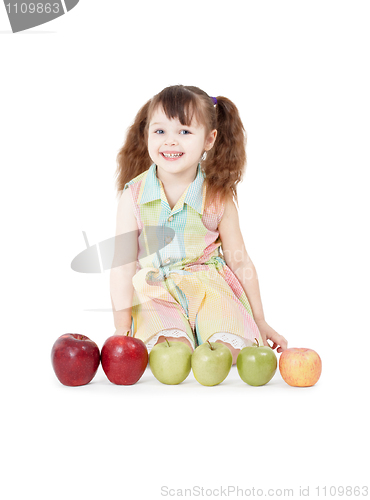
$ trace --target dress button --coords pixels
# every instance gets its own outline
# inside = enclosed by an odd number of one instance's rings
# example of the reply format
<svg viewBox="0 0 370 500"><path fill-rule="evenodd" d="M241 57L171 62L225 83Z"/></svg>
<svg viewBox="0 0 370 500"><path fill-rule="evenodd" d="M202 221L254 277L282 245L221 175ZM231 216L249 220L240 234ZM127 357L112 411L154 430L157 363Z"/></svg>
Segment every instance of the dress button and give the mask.
<svg viewBox="0 0 370 500"><path fill-rule="evenodd" d="M170 258L168 258L164 260L164 264L166 264L170 262Z"/></svg>
<svg viewBox="0 0 370 500"><path fill-rule="evenodd" d="M165 241L167 244L171 242L172 240L172 238L171 237L167 237L166 236Z"/></svg>
<svg viewBox="0 0 370 500"><path fill-rule="evenodd" d="M172 221L173 220L173 216L170 216L168 219L168 221Z"/></svg>

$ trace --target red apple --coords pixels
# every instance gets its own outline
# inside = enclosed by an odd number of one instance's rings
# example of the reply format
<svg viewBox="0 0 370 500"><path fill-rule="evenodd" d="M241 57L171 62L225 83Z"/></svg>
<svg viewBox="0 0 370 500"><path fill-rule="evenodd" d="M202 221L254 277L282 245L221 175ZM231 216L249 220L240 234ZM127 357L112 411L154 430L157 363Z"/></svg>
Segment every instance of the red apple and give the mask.
<svg viewBox="0 0 370 500"><path fill-rule="evenodd" d="M102 348L101 357L102 367L109 381L118 385L131 385L136 383L142 376L148 364L148 351L143 341L137 338L129 336L130 331L125 335L113 335L106 340Z"/></svg>
<svg viewBox="0 0 370 500"><path fill-rule="evenodd" d="M292 386L303 387L313 386L319 380L322 369L322 364L320 356L313 350L306 348L289 348L282 353L279 360L279 369L282 377L286 383Z"/></svg>
<svg viewBox="0 0 370 500"><path fill-rule="evenodd" d="M51 353L51 359L53 368L57 377L61 383L67 386L78 386L88 384L94 377L98 369L100 361L100 352L97 344L84 335L67 333L60 336L53 345Z"/></svg>

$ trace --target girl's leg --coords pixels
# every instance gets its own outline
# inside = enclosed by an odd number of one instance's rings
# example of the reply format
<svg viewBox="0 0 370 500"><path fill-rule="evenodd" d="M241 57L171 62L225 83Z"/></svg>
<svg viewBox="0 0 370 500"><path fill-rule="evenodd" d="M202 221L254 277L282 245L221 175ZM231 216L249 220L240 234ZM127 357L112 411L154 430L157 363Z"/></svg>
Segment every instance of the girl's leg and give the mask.
<svg viewBox="0 0 370 500"><path fill-rule="evenodd" d="M193 351L195 347L193 342L186 333L187 332L177 329L167 329L159 332L153 337L146 342L147 349L149 354L151 350L156 344L163 342L167 339L169 341L178 342L182 342L188 345Z"/></svg>
<svg viewBox="0 0 370 500"><path fill-rule="evenodd" d="M232 354L232 358L233 360L232 364L235 365L237 360L238 354L244 347L252 345L253 342L251 340L226 332L219 332L212 335L208 340L211 342L215 342L222 343L227 346L230 350Z"/></svg>

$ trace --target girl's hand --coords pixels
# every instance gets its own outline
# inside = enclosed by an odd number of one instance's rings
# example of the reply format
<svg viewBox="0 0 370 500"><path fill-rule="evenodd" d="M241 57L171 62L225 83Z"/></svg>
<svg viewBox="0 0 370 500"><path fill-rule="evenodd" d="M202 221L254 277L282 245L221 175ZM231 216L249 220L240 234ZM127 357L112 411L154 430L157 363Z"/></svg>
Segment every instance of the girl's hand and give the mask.
<svg viewBox="0 0 370 500"><path fill-rule="evenodd" d="M131 334L131 324L130 327L117 327L115 333L114 331L114 335L127 335L127 332L130 332L129 337Z"/></svg>
<svg viewBox="0 0 370 500"><path fill-rule="evenodd" d="M287 345L288 343L286 339L267 324L265 320L257 320L256 322L265 346L268 346L274 349L279 346L276 351L280 353L287 349ZM269 338L273 343L272 347L267 341Z"/></svg>

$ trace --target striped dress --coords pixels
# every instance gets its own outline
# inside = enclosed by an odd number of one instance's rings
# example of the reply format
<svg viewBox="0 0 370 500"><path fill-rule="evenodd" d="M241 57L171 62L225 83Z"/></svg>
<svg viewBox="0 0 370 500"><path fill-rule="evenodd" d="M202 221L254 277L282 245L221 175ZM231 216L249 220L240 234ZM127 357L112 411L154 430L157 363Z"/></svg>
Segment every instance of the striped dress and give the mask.
<svg viewBox="0 0 370 500"><path fill-rule="evenodd" d="M244 290L235 275L226 264L221 251L222 244L217 230L223 214L224 208L217 197L206 210L205 205L206 184L204 180L204 175L199 163L196 177L171 210L163 186L156 173L157 166L153 163L150 168L125 184L124 189L130 189L133 207L138 227L138 252L137 271L132 280L134 291L132 307L132 335L146 342L161 330L176 328L186 332L195 345L200 345L216 332L228 332L252 340L257 337L262 342L251 308Z"/></svg>

